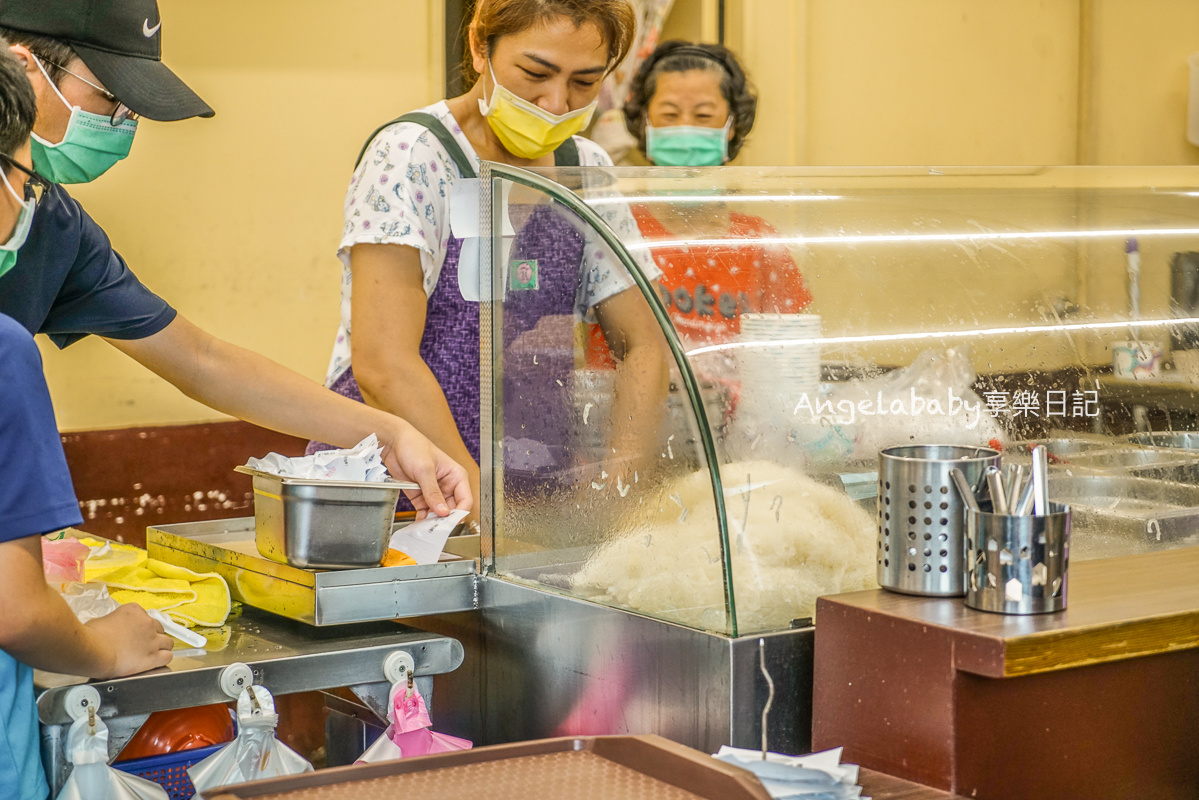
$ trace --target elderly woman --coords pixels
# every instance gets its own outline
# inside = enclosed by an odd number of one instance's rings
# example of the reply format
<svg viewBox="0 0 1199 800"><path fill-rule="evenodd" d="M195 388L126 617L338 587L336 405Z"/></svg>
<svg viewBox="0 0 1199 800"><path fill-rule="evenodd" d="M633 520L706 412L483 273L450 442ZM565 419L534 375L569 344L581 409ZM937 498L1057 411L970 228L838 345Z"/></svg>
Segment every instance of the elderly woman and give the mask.
<svg viewBox="0 0 1199 800"><path fill-rule="evenodd" d="M784 247L757 244L752 240L779 235L763 218L728 209L719 197L666 202L632 207L641 233L648 240L668 240L652 250L655 262L663 272L664 296L679 334L690 344L699 345L725 340L739 332L742 313L796 313L806 308L812 299L796 263ZM626 124L644 156L655 165L705 167L725 165L737 156L754 124L758 100L747 75L732 52L720 45L665 41L643 63L633 81L624 109ZM720 245L675 247L669 239L719 239ZM745 243L728 244L743 238Z"/></svg>

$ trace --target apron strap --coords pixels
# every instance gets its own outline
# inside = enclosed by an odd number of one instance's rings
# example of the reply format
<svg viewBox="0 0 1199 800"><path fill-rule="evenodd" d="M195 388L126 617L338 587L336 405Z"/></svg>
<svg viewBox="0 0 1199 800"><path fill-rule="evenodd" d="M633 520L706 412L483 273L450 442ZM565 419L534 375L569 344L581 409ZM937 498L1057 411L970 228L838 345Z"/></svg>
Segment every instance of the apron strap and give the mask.
<svg viewBox="0 0 1199 800"><path fill-rule="evenodd" d="M464 178L476 178L477 174L467 156L445 126L436 116L423 112L409 112L377 128L369 137L361 150L355 163L355 170L361 161L374 138L384 129L396 123L407 122L419 125L430 131L440 142ZM555 166L562 167L578 167L580 163L578 146L572 137L564 141L554 152Z"/></svg>
<svg viewBox="0 0 1199 800"><path fill-rule="evenodd" d="M409 122L426 128L438 139L464 178L476 178L477 174L468 158L459 145L441 121L433 115L423 112L409 112L377 128L370 136L360 152L355 164L355 170L369 147L371 141L384 129L394 124L402 122Z"/></svg>
<svg viewBox="0 0 1199 800"><path fill-rule="evenodd" d="M580 164L578 147L572 136L563 142L554 152L555 162L555 166L560 167L578 167Z"/></svg>

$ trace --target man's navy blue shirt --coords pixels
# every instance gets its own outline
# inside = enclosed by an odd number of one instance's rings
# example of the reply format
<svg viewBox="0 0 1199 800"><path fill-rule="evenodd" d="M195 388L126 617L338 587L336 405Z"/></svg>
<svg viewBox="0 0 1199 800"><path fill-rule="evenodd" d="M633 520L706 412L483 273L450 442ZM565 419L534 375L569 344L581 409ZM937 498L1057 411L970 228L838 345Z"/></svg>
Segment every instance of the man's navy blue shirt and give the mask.
<svg viewBox="0 0 1199 800"><path fill-rule="evenodd" d="M43 373L40 355L31 335L11 318L0 314L0 464L5 464L5 476L0 482L0 542L56 531L82 522Z"/></svg>
<svg viewBox="0 0 1199 800"><path fill-rule="evenodd" d="M0 278L0 313L12 317L31 333L45 333L61 348L92 334L127 340L145 338L162 330L177 316L174 309L143 285L112 247L106 234L62 187L56 185L47 192L37 208L26 243L19 249L15 266Z"/></svg>
<svg viewBox="0 0 1199 800"><path fill-rule="evenodd" d="M0 543L56 531L82 522L42 370L40 354L30 333L10 317L0 315L0 463L6 468L0 483ZM38 727L31 668L0 649L0 787L4 787L4 797L25 800L45 798L49 791L41 766L38 747Z"/></svg>

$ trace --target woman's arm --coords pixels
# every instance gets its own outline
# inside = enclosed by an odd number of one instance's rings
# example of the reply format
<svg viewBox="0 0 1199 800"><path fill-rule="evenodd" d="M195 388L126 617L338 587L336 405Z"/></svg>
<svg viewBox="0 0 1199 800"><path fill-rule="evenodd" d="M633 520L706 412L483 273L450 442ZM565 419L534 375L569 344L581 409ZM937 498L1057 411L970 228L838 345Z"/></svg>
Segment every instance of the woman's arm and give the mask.
<svg viewBox="0 0 1199 800"><path fill-rule="evenodd" d="M596 317L616 361L615 395L611 416L612 431L610 444L618 457L634 457L635 462L643 465L656 454L666 406L669 381L668 349L660 328L636 286L601 301L595 308Z"/></svg>
<svg viewBox="0 0 1199 800"><path fill-rule="evenodd" d="M419 251L413 247L387 244L357 244L350 249L350 259L353 276L352 310L353 332L351 343L354 374L366 403L407 419L439 447L467 469L472 497L479 497L479 468L467 449L439 383L420 355L420 344L425 327L427 299Z"/></svg>
<svg viewBox="0 0 1199 800"><path fill-rule="evenodd" d="M384 448L383 459L395 478L412 480L421 486L420 496L412 498L418 511L432 510L442 517L452 509L470 507L473 496L465 469L429 441L408 421L340 396L318 384L258 354L215 338L179 316L161 332L140 340L107 340L113 345L177 387L189 397L225 413L274 430L343 447L350 447L375 432Z"/></svg>

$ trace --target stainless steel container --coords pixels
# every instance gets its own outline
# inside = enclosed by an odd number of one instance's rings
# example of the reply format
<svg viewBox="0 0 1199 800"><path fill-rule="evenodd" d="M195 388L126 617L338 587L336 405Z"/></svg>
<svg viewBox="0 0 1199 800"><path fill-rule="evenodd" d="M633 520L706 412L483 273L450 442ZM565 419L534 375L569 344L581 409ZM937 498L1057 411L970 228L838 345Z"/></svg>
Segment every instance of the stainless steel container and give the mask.
<svg viewBox="0 0 1199 800"><path fill-rule="evenodd" d="M932 596L959 596L965 593L965 538L964 505L950 480L950 469L960 468L971 486L978 487L982 484L986 467L1000 463L1000 453L990 448L952 445L917 445L888 448L880 452L878 519L877 580L883 588L908 594Z"/></svg>
<svg viewBox="0 0 1199 800"><path fill-rule="evenodd" d="M345 482L290 478L237 466L236 470L253 476L256 546L263 557L299 568L329 569L378 566L385 556L392 529L396 504L403 488L417 488L415 484L395 482Z"/></svg>
<svg viewBox="0 0 1199 800"><path fill-rule="evenodd" d="M1066 608L1071 524L1071 506L1050 502L1048 515L999 515L983 511L967 511L967 582L965 602L968 607L991 612L1025 615L1060 611Z"/></svg>

